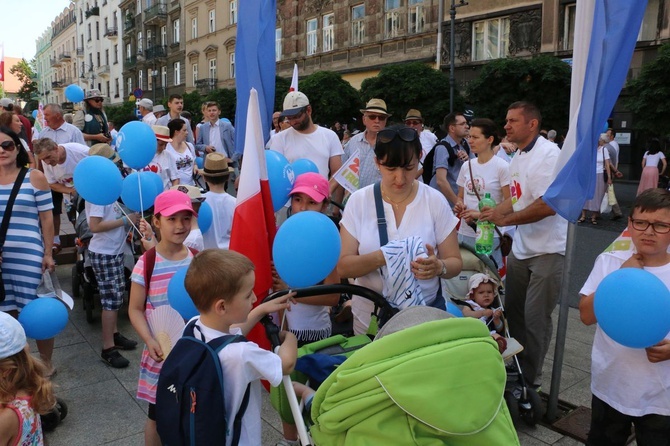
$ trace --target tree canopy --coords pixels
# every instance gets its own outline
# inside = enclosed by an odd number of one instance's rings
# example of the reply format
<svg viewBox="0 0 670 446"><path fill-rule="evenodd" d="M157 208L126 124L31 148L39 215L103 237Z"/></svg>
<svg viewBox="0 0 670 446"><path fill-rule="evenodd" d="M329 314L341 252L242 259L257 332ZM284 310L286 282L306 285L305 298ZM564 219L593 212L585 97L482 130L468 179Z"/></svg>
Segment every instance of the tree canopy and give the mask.
<svg viewBox="0 0 670 446"><path fill-rule="evenodd" d="M21 59L18 63L10 68L9 72L17 78L21 84L21 86L18 92L18 97L27 103L31 101L34 95L37 94L38 88L37 84L32 80L35 74L33 69L29 63L25 59Z"/></svg>
<svg viewBox="0 0 670 446"><path fill-rule="evenodd" d="M394 121L402 121L409 109L418 109L422 114L427 125L437 125L441 124L445 115L449 113L449 76L421 62L413 62L387 66L382 69L376 77L365 79L361 87L361 97L365 103L372 98L379 98L385 101ZM456 110L462 110L464 105L463 100L456 89L454 105Z"/></svg>
<svg viewBox="0 0 670 446"><path fill-rule="evenodd" d="M513 102L523 100L531 102L538 106L542 113L543 119L542 127L547 129L566 130L568 126L570 93L571 69L568 64L552 56L541 55L530 59L510 58L493 60L484 66L479 76L468 85L466 97L474 109L475 117L488 117L500 124L504 123L507 107Z"/></svg>
<svg viewBox="0 0 670 446"><path fill-rule="evenodd" d="M336 121L343 123L349 123L360 114L359 110L361 105L360 97L357 90L337 73L329 71L319 71L305 78L299 82L299 91L303 92L309 99L312 110L312 118L315 123L331 126Z"/></svg>
<svg viewBox="0 0 670 446"><path fill-rule="evenodd" d="M668 81L670 74L670 44L664 44L659 49L658 56L655 60L644 65L638 77L628 83L626 91L630 95L624 100L625 106L634 114L633 128L648 131L659 136L665 136L670 134L670 122L668 118L670 111L670 85Z"/></svg>

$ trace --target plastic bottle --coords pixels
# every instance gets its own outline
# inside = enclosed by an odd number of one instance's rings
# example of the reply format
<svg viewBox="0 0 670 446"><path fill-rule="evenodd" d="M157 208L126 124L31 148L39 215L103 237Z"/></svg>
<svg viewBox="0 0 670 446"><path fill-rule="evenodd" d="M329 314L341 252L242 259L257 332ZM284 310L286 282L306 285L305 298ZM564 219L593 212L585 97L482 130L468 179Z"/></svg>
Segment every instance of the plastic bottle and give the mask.
<svg viewBox="0 0 670 446"><path fill-rule="evenodd" d="M475 250L478 254L489 255L493 252L494 243L495 225L491 222L479 220L477 223L477 231L475 245ZM485 193L485 196L480 201L478 206L480 211L485 207L493 208L496 204L494 200L490 198L490 193Z"/></svg>

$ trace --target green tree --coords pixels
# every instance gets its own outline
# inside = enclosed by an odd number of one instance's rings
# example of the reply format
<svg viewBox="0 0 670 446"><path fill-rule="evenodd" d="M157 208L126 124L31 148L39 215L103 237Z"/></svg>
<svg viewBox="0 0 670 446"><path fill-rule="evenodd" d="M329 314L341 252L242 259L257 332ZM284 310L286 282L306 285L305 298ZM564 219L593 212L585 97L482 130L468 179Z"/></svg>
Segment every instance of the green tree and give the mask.
<svg viewBox="0 0 670 446"><path fill-rule="evenodd" d="M130 121L136 120L137 118L135 114L135 101L125 101L120 104L111 105L105 107L105 112L109 120L115 123L115 128L118 130L125 124Z"/></svg>
<svg viewBox="0 0 670 446"><path fill-rule="evenodd" d="M312 118L315 123L331 126L336 121L343 123L349 123L360 114L361 102L358 91L353 87L337 73L329 71L319 71L300 81L299 88L309 99L312 110Z"/></svg>
<svg viewBox="0 0 670 446"><path fill-rule="evenodd" d="M283 102L286 95L289 91L292 80L276 76L275 81L275 94L274 111L283 111Z"/></svg>
<svg viewBox="0 0 670 446"><path fill-rule="evenodd" d="M427 125L433 126L441 124L445 115L449 113L449 80L446 74L420 62L404 63L383 67L377 76L364 80L361 86L361 95L364 102L372 98L379 98L385 100L392 121L403 121L404 117L409 109L418 109L422 114ZM456 90L454 105L456 110L463 110L463 100Z"/></svg>
<svg viewBox="0 0 670 446"><path fill-rule="evenodd" d="M197 123L201 121L202 117L201 107L205 99L197 90L187 93L182 94L184 103L183 108L184 111L189 111L192 115L192 121ZM165 105L165 106L167 110L167 105Z"/></svg>
<svg viewBox="0 0 670 446"><path fill-rule="evenodd" d="M667 118L670 111L670 86L667 81L670 75L670 44L665 44L660 47L657 58L653 61L644 65L638 77L628 83L626 88L628 95L624 102L625 106L634 114L633 126L635 129L644 130L660 136L670 135L670 122Z"/></svg>
<svg viewBox="0 0 670 446"><path fill-rule="evenodd" d="M17 64L10 68L9 72L17 78L21 84L21 86L18 92L18 97L25 102L30 102L34 95L36 95L38 91L38 87L33 79L35 75L34 71L30 64L25 59L21 59Z"/></svg>
<svg viewBox="0 0 670 446"><path fill-rule="evenodd" d="M221 118L228 118L234 126L236 114L236 90L223 88L224 89L218 89L211 92L206 96L206 100L213 101L218 103L221 111Z"/></svg>
<svg viewBox="0 0 670 446"><path fill-rule="evenodd" d="M469 84L466 95L468 103L472 105L476 117L488 117L500 124L504 123L507 107L513 102L523 100L533 103L539 107L543 116L542 128L564 130L568 128L571 70L568 64L552 56L542 55L530 59L510 58L494 60L486 64L478 77Z"/></svg>

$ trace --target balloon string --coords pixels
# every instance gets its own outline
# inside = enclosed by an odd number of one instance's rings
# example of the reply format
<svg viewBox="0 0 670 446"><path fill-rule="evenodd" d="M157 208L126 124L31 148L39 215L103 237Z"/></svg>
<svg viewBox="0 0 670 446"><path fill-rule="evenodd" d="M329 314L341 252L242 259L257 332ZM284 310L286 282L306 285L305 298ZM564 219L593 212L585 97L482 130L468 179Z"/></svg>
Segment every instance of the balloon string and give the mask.
<svg viewBox="0 0 670 446"><path fill-rule="evenodd" d="M141 183L141 179L140 176L141 172L138 172L137 178L138 178L139 199L140 203L140 208L142 211L143 213L144 209L142 195Z"/></svg>
<svg viewBox="0 0 670 446"><path fill-rule="evenodd" d="M131 225L137 232L140 237L143 237L143 235L139 229L135 225L132 221L128 214L125 212L122 206L118 206L118 207L125 216L126 216L127 220Z"/></svg>

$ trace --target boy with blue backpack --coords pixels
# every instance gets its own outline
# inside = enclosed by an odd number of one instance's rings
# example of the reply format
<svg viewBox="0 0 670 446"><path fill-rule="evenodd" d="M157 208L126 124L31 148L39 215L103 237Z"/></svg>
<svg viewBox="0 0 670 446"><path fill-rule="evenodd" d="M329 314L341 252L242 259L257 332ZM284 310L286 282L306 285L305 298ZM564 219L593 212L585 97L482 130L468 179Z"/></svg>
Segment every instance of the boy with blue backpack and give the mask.
<svg viewBox="0 0 670 446"><path fill-rule="evenodd" d="M157 428L163 445L201 444L206 445L261 445L261 379L267 380L272 386L279 386L283 375L292 373L297 358L297 340L289 331L280 333L281 344L276 354L262 349L243 337L262 317L270 313L288 309L293 293L253 307L256 297L253 291L255 281L254 264L243 255L230 250L210 249L197 254L190 264L185 280L185 287L201 315L188 322L181 338L165 361L159 378L156 403Z"/></svg>

